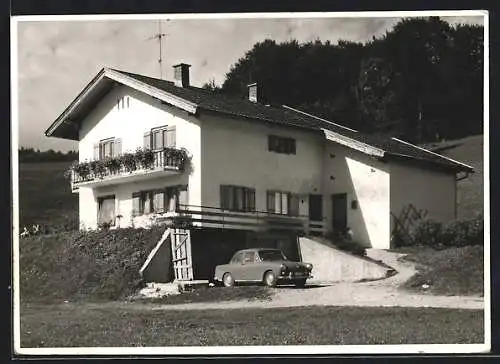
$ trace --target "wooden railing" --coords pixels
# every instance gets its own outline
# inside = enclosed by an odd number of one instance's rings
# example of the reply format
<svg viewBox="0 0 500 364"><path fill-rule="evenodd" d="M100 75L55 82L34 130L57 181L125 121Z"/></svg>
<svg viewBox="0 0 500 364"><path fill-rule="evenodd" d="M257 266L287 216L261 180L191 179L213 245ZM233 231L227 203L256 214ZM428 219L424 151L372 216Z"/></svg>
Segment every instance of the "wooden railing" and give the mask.
<svg viewBox="0 0 500 364"><path fill-rule="evenodd" d="M312 233L322 233L325 229L325 225L324 221L311 221L308 216L292 216L260 211L229 211L214 207L187 205L179 205L175 215L157 219L158 222L167 221L171 222L174 226L199 225L203 227L209 227L227 229L240 229L263 230L269 229L294 231L307 234Z"/></svg>
<svg viewBox="0 0 500 364"><path fill-rule="evenodd" d="M181 157L170 155L164 150L156 150L158 151L153 151L154 159L150 165L142 165L138 162L136 162L136 169L131 170L124 165L124 163L120 163L118 168L114 168L112 169L103 165L100 172L91 172L84 176L81 176L73 171L72 172L71 177L72 187L77 188L79 184L92 181L105 179L110 177L123 176L144 172L149 170L152 171L171 169L175 170L180 168L183 162ZM116 160L121 157L117 157L115 158L111 158L111 160ZM98 161L96 162L104 163L104 161Z"/></svg>

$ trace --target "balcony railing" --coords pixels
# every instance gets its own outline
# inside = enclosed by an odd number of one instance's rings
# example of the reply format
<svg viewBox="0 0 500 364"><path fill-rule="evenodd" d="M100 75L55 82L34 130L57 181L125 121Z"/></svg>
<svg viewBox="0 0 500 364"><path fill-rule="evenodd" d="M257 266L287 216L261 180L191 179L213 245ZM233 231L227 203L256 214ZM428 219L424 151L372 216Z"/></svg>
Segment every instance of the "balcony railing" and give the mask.
<svg viewBox="0 0 500 364"><path fill-rule="evenodd" d="M120 156L101 160L94 160L87 162L81 162L72 166L70 169L72 188L77 189L80 185L123 177L147 174L153 172L160 171L183 172L187 166L189 158L186 151L182 149L166 148L161 150L139 150L134 153L126 153Z"/></svg>
<svg viewBox="0 0 500 364"><path fill-rule="evenodd" d="M308 216L293 216L276 214L262 211L255 211L241 212L229 211L214 207L186 205L179 204L174 214L167 216L158 216L155 223L166 223L175 226L189 226L193 225L226 229L237 229L264 230L268 229L279 230L284 230L300 232L307 234L314 233L321 233L325 232L325 221L311 221Z"/></svg>

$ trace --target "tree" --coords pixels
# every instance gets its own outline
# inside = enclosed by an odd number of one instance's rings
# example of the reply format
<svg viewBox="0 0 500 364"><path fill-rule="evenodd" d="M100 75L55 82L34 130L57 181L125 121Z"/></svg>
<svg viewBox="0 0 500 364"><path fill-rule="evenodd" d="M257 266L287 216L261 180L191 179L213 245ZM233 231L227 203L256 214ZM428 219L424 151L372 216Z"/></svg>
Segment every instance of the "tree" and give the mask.
<svg viewBox="0 0 500 364"><path fill-rule="evenodd" d="M219 92L246 98L248 83L259 82L260 89L259 98L262 103L279 105L286 104L362 131L395 135L417 143L432 141L442 138L457 138L482 132L483 48L482 26L460 25L454 27L437 17L403 19L384 35L363 44L341 40L336 44L317 40L301 44L295 40L279 43L269 39L257 43L230 68L221 87L216 86L213 80L203 87Z"/></svg>

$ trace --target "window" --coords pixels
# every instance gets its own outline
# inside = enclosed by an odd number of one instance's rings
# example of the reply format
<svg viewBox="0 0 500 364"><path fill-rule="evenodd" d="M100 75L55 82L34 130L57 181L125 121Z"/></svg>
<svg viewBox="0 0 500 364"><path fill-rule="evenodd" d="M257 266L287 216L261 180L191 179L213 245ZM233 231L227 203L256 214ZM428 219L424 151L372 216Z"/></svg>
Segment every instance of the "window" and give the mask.
<svg viewBox="0 0 500 364"><path fill-rule="evenodd" d="M104 139L95 144L94 145L94 160L102 160L108 158L117 157L121 152L121 144L122 146L121 138L107 138L109 139Z"/></svg>
<svg viewBox="0 0 500 364"><path fill-rule="evenodd" d="M115 221L115 196L113 195L111 196L98 197L98 216L97 220L98 224L109 224L114 227Z"/></svg>
<svg viewBox="0 0 500 364"><path fill-rule="evenodd" d="M176 131L175 126L163 126L165 127L155 128L148 132L144 136L144 148L147 149L160 150L166 148L175 148L176 144Z"/></svg>
<svg viewBox="0 0 500 364"><path fill-rule="evenodd" d="M117 98L117 108L118 110L131 107L130 106L130 98L128 96L122 97Z"/></svg>
<svg viewBox="0 0 500 364"><path fill-rule="evenodd" d="M288 192L276 191L267 191L267 211L271 213L293 216L299 216L299 196Z"/></svg>
<svg viewBox="0 0 500 364"><path fill-rule="evenodd" d="M168 188L160 189L136 192L132 194L133 210L133 216L154 213L161 213L169 211L175 211L177 195L176 189Z"/></svg>
<svg viewBox="0 0 500 364"><path fill-rule="evenodd" d="M112 157L113 156L114 146L114 139L110 139L112 140L107 140L99 142L99 159L103 159Z"/></svg>
<svg viewBox="0 0 500 364"><path fill-rule="evenodd" d="M221 201L220 205L222 209L232 211L255 211L255 190L256 189L238 186L221 185L220 190L220 195Z"/></svg>
<svg viewBox="0 0 500 364"><path fill-rule="evenodd" d="M243 253L241 252L233 256L232 260L231 261L232 264L242 264L243 262Z"/></svg>
<svg viewBox="0 0 500 364"><path fill-rule="evenodd" d="M296 140L292 138L276 136L274 135L268 135L268 150L274 152L284 154L296 154Z"/></svg>
<svg viewBox="0 0 500 364"><path fill-rule="evenodd" d="M288 260L280 250L275 250L269 249L271 250L260 250L259 253L260 259L265 262L266 261L279 261Z"/></svg>
<svg viewBox="0 0 500 364"><path fill-rule="evenodd" d="M248 263L256 261L255 260L255 253L253 251L249 251L244 253L244 263Z"/></svg>

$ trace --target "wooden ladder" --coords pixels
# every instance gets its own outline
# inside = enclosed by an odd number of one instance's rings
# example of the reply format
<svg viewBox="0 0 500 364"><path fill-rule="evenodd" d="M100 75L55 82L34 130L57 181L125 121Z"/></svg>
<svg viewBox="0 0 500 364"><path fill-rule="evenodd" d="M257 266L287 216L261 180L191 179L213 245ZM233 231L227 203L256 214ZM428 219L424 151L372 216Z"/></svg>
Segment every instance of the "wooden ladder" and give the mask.
<svg viewBox="0 0 500 364"><path fill-rule="evenodd" d="M189 280L193 280L193 267L192 263L191 240L190 230L182 228L175 228L171 234L172 259L174 271L175 280L185 281Z"/></svg>

